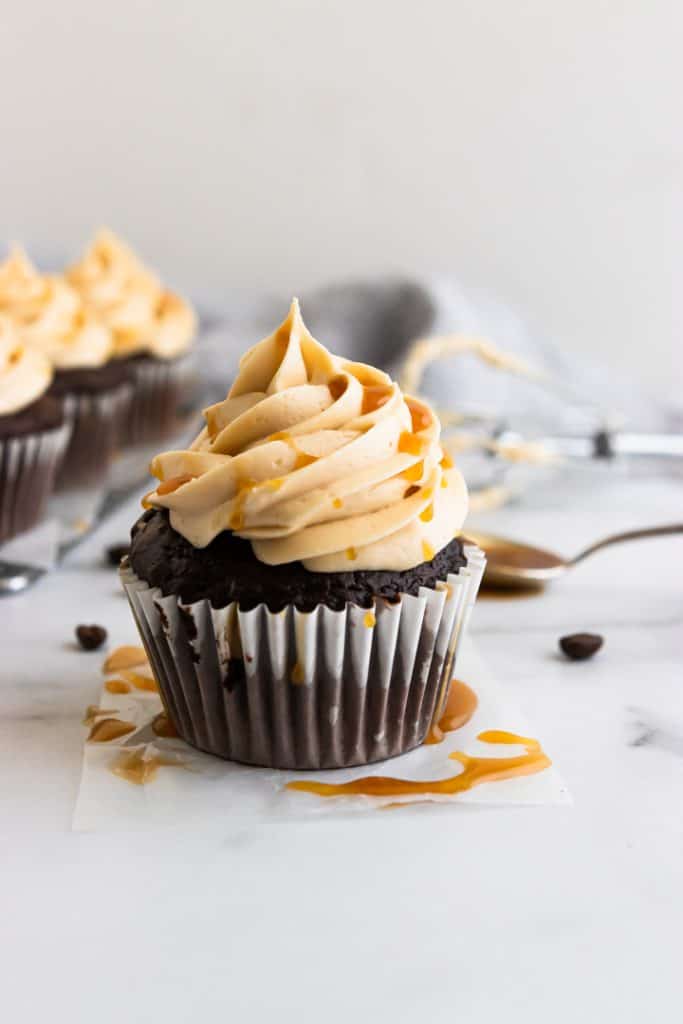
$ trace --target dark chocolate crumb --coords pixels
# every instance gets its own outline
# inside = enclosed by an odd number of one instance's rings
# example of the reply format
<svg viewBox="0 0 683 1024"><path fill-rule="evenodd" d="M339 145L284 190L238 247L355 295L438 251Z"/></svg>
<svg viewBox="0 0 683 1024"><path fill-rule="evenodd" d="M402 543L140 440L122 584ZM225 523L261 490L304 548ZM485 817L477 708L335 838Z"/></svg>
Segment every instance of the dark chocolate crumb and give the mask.
<svg viewBox="0 0 683 1024"><path fill-rule="evenodd" d="M106 550L106 559L108 564L114 567L118 567L121 561L129 552L129 545L122 543L109 546Z"/></svg>
<svg viewBox="0 0 683 1024"><path fill-rule="evenodd" d="M585 633L577 633L560 638L559 643L561 649L566 656L572 660L585 660L593 656L603 646L603 637L597 634Z"/></svg>
<svg viewBox="0 0 683 1024"><path fill-rule="evenodd" d="M78 642L83 650L91 651L99 649L107 639L107 632L105 628L95 624L89 625L81 625L77 626L75 631Z"/></svg>

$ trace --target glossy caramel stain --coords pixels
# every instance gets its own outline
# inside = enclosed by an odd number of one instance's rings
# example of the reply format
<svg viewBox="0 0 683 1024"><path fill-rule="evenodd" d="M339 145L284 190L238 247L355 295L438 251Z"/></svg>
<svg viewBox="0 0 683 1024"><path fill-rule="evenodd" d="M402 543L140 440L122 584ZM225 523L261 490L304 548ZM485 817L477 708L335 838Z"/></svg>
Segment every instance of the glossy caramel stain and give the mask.
<svg viewBox="0 0 683 1024"><path fill-rule="evenodd" d="M429 411L423 406L410 397L406 397L405 402L410 412L412 424L413 433L418 433L424 430L430 426L432 422L432 417Z"/></svg>
<svg viewBox="0 0 683 1024"><path fill-rule="evenodd" d="M368 628L373 628L376 624L376 617L372 611L367 611L364 616L363 621L364 626Z"/></svg>
<svg viewBox="0 0 683 1024"><path fill-rule="evenodd" d="M393 392L391 386L383 385L363 386L363 393L361 411L362 415L372 413L385 404L390 398Z"/></svg>
<svg viewBox="0 0 683 1024"><path fill-rule="evenodd" d="M154 780L158 773L159 767L164 766L182 767L182 763L171 758L167 758L160 755L155 755L145 760L144 749L139 749L128 752L124 752L110 765L110 771L115 775L135 785L144 785Z"/></svg>
<svg viewBox="0 0 683 1024"><path fill-rule="evenodd" d="M195 479L193 475L188 473L169 478L167 481L158 484L156 492L159 496L161 496L172 493L188 482Z"/></svg>
<svg viewBox="0 0 683 1024"><path fill-rule="evenodd" d="M115 694L128 694L131 690L131 685L122 679L112 679L105 682L104 687L108 692Z"/></svg>
<svg viewBox="0 0 683 1024"><path fill-rule="evenodd" d="M136 727L133 723L113 718L105 718L96 722L93 726L87 738L88 742L94 742L98 743L107 742L118 739L135 731Z"/></svg>
<svg viewBox="0 0 683 1024"><path fill-rule="evenodd" d="M302 665L297 661L292 668L290 676L291 682L295 685L300 685L304 683L304 671Z"/></svg>
<svg viewBox="0 0 683 1024"><path fill-rule="evenodd" d="M113 650L106 659L102 667L103 673L108 674L124 669L132 668L137 666L146 665L147 661L147 657L144 648L140 646L124 645Z"/></svg>
<svg viewBox="0 0 683 1024"><path fill-rule="evenodd" d="M400 476L408 481L415 482L420 480L424 473L424 461L418 461L412 466L402 472Z"/></svg>
<svg viewBox="0 0 683 1024"><path fill-rule="evenodd" d="M408 498L420 492L420 487L416 485L412 485L406 489L404 493L404 498Z"/></svg>
<svg viewBox="0 0 683 1024"><path fill-rule="evenodd" d="M346 549L346 558L349 560L355 560L357 557L357 551L355 547L350 547Z"/></svg>
<svg viewBox="0 0 683 1024"><path fill-rule="evenodd" d="M434 549L428 541L424 540L422 542L422 552L424 561L431 561L434 557L435 553Z"/></svg>
<svg viewBox="0 0 683 1024"><path fill-rule="evenodd" d="M398 445L398 450L400 453L409 454L417 456L422 454L423 446L423 442L411 432L404 431L400 435Z"/></svg>
<svg viewBox="0 0 683 1024"><path fill-rule="evenodd" d="M155 679L151 676L141 674L132 670L122 670L121 675L124 681L129 683L137 690L149 692L158 692L158 687Z"/></svg>
<svg viewBox="0 0 683 1024"><path fill-rule="evenodd" d="M442 742L445 734L461 728L470 721L478 706L478 699L476 693L465 683L456 679L451 680L448 700L439 721L431 726L424 743L428 745Z"/></svg>
<svg viewBox="0 0 683 1024"><path fill-rule="evenodd" d="M242 482L238 490L231 513L229 520L229 526L231 530L238 531L243 528L245 515L245 505L249 495L256 485L255 481L251 479L247 479Z"/></svg>
<svg viewBox="0 0 683 1024"><path fill-rule="evenodd" d="M450 469L454 467L454 463L452 459L448 453L444 452L440 461L440 466L444 469Z"/></svg>
<svg viewBox="0 0 683 1024"><path fill-rule="evenodd" d="M90 727L96 722L99 717L115 715L117 714L117 710L113 708L101 708L96 705L88 705L81 723L84 725Z"/></svg>
<svg viewBox="0 0 683 1024"><path fill-rule="evenodd" d="M337 376L330 379L328 383L328 388L333 401L337 401L346 391L348 384L348 380L343 376Z"/></svg>
<svg viewBox="0 0 683 1024"><path fill-rule="evenodd" d="M151 725L152 729L157 736L165 738L177 738L179 734L176 730L170 718L166 712L160 712L152 721Z"/></svg>
<svg viewBox="0 0 683 1024"><path fill-rule="evenodd" d="M340 509L343 507L343 503L342 499L337 497L338 498L334 498L332 503L334 508L336 509Z"/></svg>
<svg viewBox="0 0 683 1024"><path fill-rule="evenodd" d="M433 503L430 503L420 514L419 518L425 522L430 522L433 520L434 512L434 508Z"/></svg>
<svg viewBox="0 0 683 1024"><path fill-rule="evenodd" d="M363 796L392 797L429 794L454 796L482 784L541 772L552 763L535 739L520 736L504 731L492 730L480 733L477 739L485 743L523 746L525 753L509 757L489 757L471 756L459 751L449 754L450 759L458 761L464 768L459 774L444 779L423 781L414 781L385 776L369 776L344 783L323 783L305 780L288 782L287 789L310 793L325 797L359 795Z"/></svg>

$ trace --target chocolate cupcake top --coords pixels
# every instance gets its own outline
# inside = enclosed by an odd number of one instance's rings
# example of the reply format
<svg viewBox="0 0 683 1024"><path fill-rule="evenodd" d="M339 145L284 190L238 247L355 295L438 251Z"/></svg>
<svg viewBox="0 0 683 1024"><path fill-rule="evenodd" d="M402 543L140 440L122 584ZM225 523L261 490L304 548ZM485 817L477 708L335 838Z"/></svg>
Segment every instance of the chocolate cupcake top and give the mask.
<svg viewBox="0 0 683 1024"><path fill-rule="evenodd" d="M64 279L56 275L42 274L36 269L22 250L16 247L0 267L0 309L13 318L23 342L44 354L56 369L96 368L104 365L113 353L112 335L108 328L85 310L80 296Z"/></svg>
<svg viewBox="0 0 683 1024"><path fill-rule="evenodd" d="M83 298L87 309L94 311L112 331L115 357L122 358L140 354L148 354L161 359L175 359L188 349L196 332L196 316L191 306L179 296L163 288L159 280L139 259L131 249L112 232L105 229L98 233L80 262L67 271L67 279Z"/></svg>
<svg viewBox="0 0 683 1024"><path fill-rule="evenodd" d="M6 314L0 314L0 416L7 416L18 412L27 407L44 395L48 388L52 379L52 368L46 357L38 351L29 348L21 342L13 321Z"/></svg>
<svg viewBox="0 0 683 1024"><path fill-rule="evenodd" d="M309 334L295 299L286 319L274 333L249 350L241 360L238 375L226 399L204 411L206 425L189 449L157 455L150 468L161 483L146 499L150 507L169 508L172 527L196 547L203 548L226 529L251 542L256 558L272 566L301 561L308 571L405 570L429 561L460 531L467 509L467 493L463 478L440 448L440 421L425 402L403 395L398 385L380 370L334 356Z"/></svg>

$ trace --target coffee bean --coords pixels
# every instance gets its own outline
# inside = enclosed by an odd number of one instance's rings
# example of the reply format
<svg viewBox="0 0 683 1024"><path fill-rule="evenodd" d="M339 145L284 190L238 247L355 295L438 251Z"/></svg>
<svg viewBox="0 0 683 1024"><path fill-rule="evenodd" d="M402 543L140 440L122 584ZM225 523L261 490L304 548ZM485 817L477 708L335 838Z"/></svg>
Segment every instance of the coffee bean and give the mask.
<svg viewBox="0 0 683 1024"><path fill-rule="evenodd" d="M129 544L116 544L106 548L106 559L109 565L114 567L118 567L123 557L129 553Z"/></svg>
<svg viewBox="0 0 683 1024"><path fill-rule="evenodd" d="M603 646L603 637L597 634L585 633L577 633L560 638L559 643L561 649L566 656L573 660L585 660L593 656Z"/></svg>
<svg viewBox="0 0 683 1024"><path fill-rule="evenodd" d="M91 651L100 648L107 639L107 633L106 629L98 625L93 624L91 625L81 625L77 626L75 631L77 639L81 647L85 650Z"/></svg>

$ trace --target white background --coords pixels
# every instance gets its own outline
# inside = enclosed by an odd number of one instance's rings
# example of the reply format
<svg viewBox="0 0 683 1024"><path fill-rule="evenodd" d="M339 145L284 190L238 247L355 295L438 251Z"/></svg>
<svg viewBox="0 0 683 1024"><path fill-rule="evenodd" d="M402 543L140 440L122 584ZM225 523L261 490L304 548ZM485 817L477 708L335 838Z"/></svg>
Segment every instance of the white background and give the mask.
<svg viewBox="0 0 683 1024"><path fill-rule="evenodd" d="M44 2L4 4L0 33L0 237L24 239L37 253L75 253L92 229L104 221L128 235L176 284L191 292L220 296L224 289L271 287L299 291L333 277L394 271L456 271L466 282L488 287L524 314L539 333L577 351L595 352L636 372L645 386L671 396L679 394L683 364L681 339L680 258L683 144L681 124L683 8L673 0L366 0L277 2L273 0L137 0Z"/></svg>

